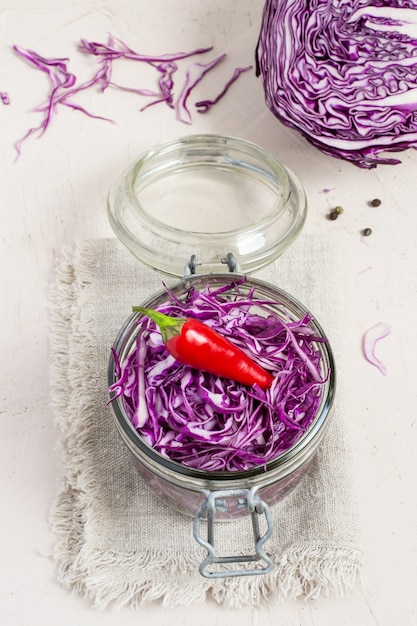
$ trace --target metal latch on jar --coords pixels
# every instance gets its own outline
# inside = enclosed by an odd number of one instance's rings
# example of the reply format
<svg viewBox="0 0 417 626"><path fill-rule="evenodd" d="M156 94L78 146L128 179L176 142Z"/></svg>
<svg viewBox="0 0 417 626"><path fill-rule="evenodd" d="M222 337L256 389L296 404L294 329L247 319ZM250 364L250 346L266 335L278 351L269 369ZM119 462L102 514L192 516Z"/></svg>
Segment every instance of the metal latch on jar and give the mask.
<svg viewBox="0 0 417 626"><path fill-rule="evenodd" d="M228 271L233 272L240 273L241 271L240 266L233 254L229 252L226 256L220 259L220 263L228 266ZM202 265L202 262L198 260L196 255L194 253L186 264L184 268L184 277L196 274L197 267Z"/></svg>
<svg viewBox="0 0 417 626"><path fill-rule="evenodd" d="M271 571L273 566L272 560L265 552L263 548L265 543L271 536L273 529L272 517L269 507L259 496L251 490L245 489L230 490L207 492L207 499L198 509L195 516L193 530L195 540L207 550L207 556L201 563L199 568L200 574L207 578L219 578L254 575L262 575ZM241 510L246 510L251 514L252 529L255 546L255 553L246 555L217 556L214 537L214 525L216 513L224 512L226 498L236 498L237 508ZM262 567L253 567L230 569L215 569L219 566L226 566L232 564L257 563L262 562L266 565ZM207 519L207 540L201 536L200 528L202 519ZM264 535L260 534L259 517L262 513L265 517L266 529Z"/></svg>

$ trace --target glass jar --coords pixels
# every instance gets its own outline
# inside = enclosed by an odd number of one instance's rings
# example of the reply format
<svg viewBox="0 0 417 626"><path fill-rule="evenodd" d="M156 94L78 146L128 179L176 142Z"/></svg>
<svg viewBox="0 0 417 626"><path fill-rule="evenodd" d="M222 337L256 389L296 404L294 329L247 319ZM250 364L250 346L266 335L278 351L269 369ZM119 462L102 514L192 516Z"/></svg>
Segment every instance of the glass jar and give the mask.
<svg viewBox="0 0 417 626"><path fill-rule="evenodd" d="M292 173L257 146L239 139L207 135L197 135L154 147L124 173L109 193L109 217L116 234L141 261L160 271L183 277L168 290L180 300L191 286L196 289L230 284L236 276L259 269L279 256L296 237L304 222L306 209L305 196L300 184ZM329 341L317 341L317 349L321 354L323 384L320 404L309 428L292 447L268 463L245 471L212 472L195 469L175 462L160 454L142 439L129 420L121 398L114 399L111 405L118 431L144 480L167 503L182 512L194 516L194 537L208 552L200 567L201 575L214 577L264 574L272 569L272 563L263 546L273 531L270 507L288 494L305 473L329 425L335 394L335 366ZM255 553L236 558L216 556L213 526L215 521L230 521L248 513L252 519ZM299 320L308 312L304 306L284 290L248 276L238 289L243 296L255 287L257 297L273 302L269 308L282 317ZM113 349L121 363L132 349L141 326L136 323L142 314L134 313L125 321L115 340ZM168 301L167 291L163 289L141 305L153 309ZM108 370L109 387L116 382L115 361L111 355ZM316 336L326 339L325 332L314 318L309 323ZM201 523L203 519L207 521L207 537L202 538ZM265 532L261 533L259 523L261 518ZM205 273L196 273L200 265ZM230 272L223 272L226 263Z"/></svg>
<svg viewBox="0 0 417 626"><path fill-rule="evenodd" d="M203 273L223 271L222 263L233 257L238 265L234 268L246 274L256 271L275 260L297 237L306 219L306 200L304 191L294 174L255 144L240 139L214 135L193 135L155 146L124 171L109 193L108 212L110 222L116 235L138 259L155 269L177 277L203 269Z"/></svg>

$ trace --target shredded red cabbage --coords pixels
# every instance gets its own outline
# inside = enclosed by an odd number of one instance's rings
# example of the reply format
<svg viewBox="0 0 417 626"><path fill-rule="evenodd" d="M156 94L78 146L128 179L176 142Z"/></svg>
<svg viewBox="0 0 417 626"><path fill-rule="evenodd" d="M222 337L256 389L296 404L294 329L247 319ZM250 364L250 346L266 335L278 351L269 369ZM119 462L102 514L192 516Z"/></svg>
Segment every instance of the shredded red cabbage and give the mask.
<svg viewBox="0 0 417 626"><path fill-rule="evenodd" d="M17 157L20 155L22 143L33 134L38 133L39 137L43 135L50 124L58 104L60 104L81 112L92 118L100 119L108 121L113 121L106 118L92 114L82 107L70 101L69 98L83 90L87 89L101 80L101 71L96 74L91 80L80 85L76 86L76 76L70 72L67 67L68 58L46 58L34 51L25 49L15 44L14 50L23 58L45 73L46 73L50 81L51 87L50 93L46 102L35 108L34 111L41 112L45 114L41 123L36 127L30 128L27 132L16 144Z"/></svg>
<svg viewBox="0 0 417 626"><path fill-rule="evenodd" d="M178 61L211 51L213 46L200 48L187 52L167 53L160 55L146 55L136 52L119 39L115 38L110 35L108 44L87 41L82 38L79 50L95 55L105 67L107 82L103 88L110 86L126 91L152 97L151 101L139 109L142 111L149 107L164 101L171 108L176 108L178 120L187 124L192 124L192 117L187 105L187 101L193 89L201 81L205 74L211 70L220 62L226 58L226 54L223 54L205 64L196 62L190 64L186 70L185 82L174 105L174 75L178 68ZM113 82L110 79L112 61L121 58L144 62L154 67L159 73L158 85L159 91L126 87ZM239 76L243 72L251 68L236 68L232 78L214 100L205 100L195 104L196 107L205 111L220 100L230 86Z"/></svg>
<svg viewBox="0 0 417 626"><path fill-rule="evenodd" d="M201 81L205 74L213 68L227 56L223 54L206 64L196 63L191 64L187 70L185 83L179 96L177 104L178 118L181 121L188 124L192 124L192 119L187 104L187 100L191 92L197 84Z"/></svg>
<svg viewBox="0 0 417 626"><path fill-rule="evenodd" d="M136 52L122 41L110 34L107 44L81 39L78 49L83 53L92 55L98 59L99 68L90 80L77 85L75 75L67 69L68 58L46 58L34 51L15 45L14 50L23 58L48 75L51 85L51 89L46 102L35 108L34 111L45 113L42 122L36 127L30 128L27 132L16 144L17 158L20 154L22 143L30 136L37 133L39 137L45 133L59 105L63 105L82 112L90 117L112 122L113 120L93 114L71 100L73 96L84 90L97 87L102 93L109 87L152 98L148 103L141 107L142 111L153 105L163 102L169 107L176 110L178 120L191 125L192 120L187 101L194 87L202 80L203 76L225 58L225 53L206 63L191 63L186 70L185 82L175 102L174 83L174 75L178 68L178 62L196 55L200 55L212 51L212 46L199 48L186 52L166 53L159 55L147 55ZM155 68L158 77L156 89L138 88L120 85L112 80L113 61L123 59L142 62ZM237 68L232 77L214 100L203 100L195 105L204 112L221 99L231 85L247 68ZM7 92L0 92L0 96L4 104L9 104Z"/></svg>
<svg viewBox="0 0 417 626"><path fill-rule="evenodd" d="M379 156L380 152L397 152L417 145L417 0L270 0L266 0L257 52L258 73L262 77L267 105L281 122L301 132L307 140L328 155L351 161L360 167L373 168L379 163L390 164L400 163L398 159Z"/></svg>
<svg viewBox="0 0 417 626"><path fill-rule="evenodd" d="M366 331L363 338L363 347L364 355L367 361L379 369L379 370L383 375L387 375L387 367L376 357L375 350L377 342L389 335L391 331L390 326L384 322L379 322Z"/></svg>
<svg viewBox="0 0 417 626"><path fill-rule="evenodd" d="M174 96L173 90L174 86L173 76L178 68L178 61L211 51L212 47L205 47L186 52L166 53L159 55L147 55L136 52L120 39L109 35L109 39L107 44L96 42L92 42L82 39L79 48L81 52L92 54L98 58L103 68L103 73L106 77L102 85L103 92L109 86L140 95L153 97L153 100L141 108L142 110L161 102L165 102L170 108L174 108L173 100ZM159 92L147 89L137 89L120 85L111 81L112 62L117 59L124 59L143 62L155 68L159 74L158 84Z"/></svg>
<svg viewBox="0 0 417 626"><path fill-rule="evenodd" d="M0 99L1 99L3 104L5 105L9 105L10 103L10 98L8 93L4 91L1 91L0 94Z"/></svg>
<svg viewBox="0 0 417 626"><path fill-rule="evenodd" d="M136 52L120 39L109 34L109 43L105 44L97 42L92 42L82 39L79 49L84 52L88 52L103 59L112 60L120 58L130 59L138 61L143 61L149 63L155 63L177 61L188 57L206 52L211 51L212 47L205 47L186 52L166 53L159 55L151 55Z"/></svg>
<svg viewBox="0 0 417 626"><path fill-rule="evenodd" d="M199 101L194 104L200 113L205 113L223 97L227 92L231 86L238 78L241 74L254 68L252 66L248 66L243 68L237 67L234 71L231 78L226 82L223 88L217 96L213 99L208 99Z"/></svg>
<svg viewBox="0 0 417 626"><path fill-rule="evenodd" d="M191 467L209 471L244 470L267 463L291 447L311 425L321 400L322 389L328 374L323 373L322 358L317 343L326 340L316 335L309 323L312 319L309 313L297 321L271 312L270 302L257 299L253 289L247 295L239 294L237 282L214 290L208 286L202 292L191 288L184 302L173 297L158 309L168 315L197 318L226 336L248 353L262 366L273 373L275 380L270 389L263 391L255 385L251 388L179 364L168 352L162 342L159 330L148 317L141 318L134 348L122 362L114 355L117 381L109 388L111 401L121 397L128 418L146 443L172 460Z"/></svg>

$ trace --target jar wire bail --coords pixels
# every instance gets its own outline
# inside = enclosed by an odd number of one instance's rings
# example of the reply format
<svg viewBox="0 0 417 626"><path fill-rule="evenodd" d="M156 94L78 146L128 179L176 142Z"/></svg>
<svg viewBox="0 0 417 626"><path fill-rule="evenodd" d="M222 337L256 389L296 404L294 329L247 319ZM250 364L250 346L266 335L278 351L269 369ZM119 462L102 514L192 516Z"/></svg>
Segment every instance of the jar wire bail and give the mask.
<svg viewBox="0 0 417 626"><path fill-rule="evenodd" d="M270 509L257 493L248 489L240 489L232 490L206 491L206 499L200 506L195 515L193 527L194 539L207 550L207 556L200 565L199 570L200 574L207 578L219 578L254 575L263 575L271 571L273 567L272 559L264 552L264 545L273 532L273 523ZM252 529L255 546L255 554L226 556L216 556L216 552L214 536L214 530L215 514L227 511L226 498L232 497L237 504L237 508L243 511L248 510L251 516ZM252 563L258 563L262 561L266 565L262 567L258 567L230 569L216 569L215 565L222 565ZM200 533L201 521L204 517L207 521L207 539L203 538ZM266 532L261 536L258 517L265 514Z"/></svg>

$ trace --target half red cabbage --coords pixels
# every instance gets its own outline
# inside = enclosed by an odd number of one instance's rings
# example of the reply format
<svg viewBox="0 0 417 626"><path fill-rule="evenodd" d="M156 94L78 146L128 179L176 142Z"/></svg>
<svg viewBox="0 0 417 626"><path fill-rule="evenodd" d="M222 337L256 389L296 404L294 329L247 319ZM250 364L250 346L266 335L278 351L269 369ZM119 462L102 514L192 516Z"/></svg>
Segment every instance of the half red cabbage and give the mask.
<svg viewBox="0 0 417 626"><path fill-rule="evenodd" d="M417 147L417 0L266 0L257 50L257 73L262 77L267 105L281 122L301 132L308 141L327 154L350 161L363 168L371 168L380 163L389 164L400 163L398 159L378 155L382 152L395 152Z"/></svg>
<svg viewBox="0 0 417 626"><path fill-rule="evenodd" d="M264 392L257 385L251 388L180 364L168 352L162 342L160 332L149 318L141 316L134 348L122 362L113 353L117 380L109 389L111 401L120 397L129 420L146 443L162 454L179 463L206 471L245 470L267 463L293 446L311 424L317 413L328 372L324 370L318 342L327 341L321 336L317 336L310 324L311 317L308 313L301 319L290 319L273 312L267 301L257 299L253 290L247 295L239 294L237 283L214 289L207 286L202 292L192 288L183 302L173 296L159 310L171 316L192 317L203 321L238 345L275 376L274 384Z"/></svg>

